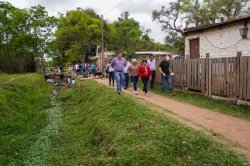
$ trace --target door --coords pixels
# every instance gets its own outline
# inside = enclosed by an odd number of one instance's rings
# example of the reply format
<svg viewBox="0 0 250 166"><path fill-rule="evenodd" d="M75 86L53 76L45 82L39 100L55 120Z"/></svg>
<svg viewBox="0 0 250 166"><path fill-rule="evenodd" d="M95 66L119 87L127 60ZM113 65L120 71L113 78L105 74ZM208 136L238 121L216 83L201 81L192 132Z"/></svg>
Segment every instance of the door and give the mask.
<svg viewBox="0 0 250 166"><path fill-rule="evenodd" d="M197 39L191 39L190 42L190 58L200 58L200 54L199 49L200 51L199 46L199 38L195 38Z"/></svg>

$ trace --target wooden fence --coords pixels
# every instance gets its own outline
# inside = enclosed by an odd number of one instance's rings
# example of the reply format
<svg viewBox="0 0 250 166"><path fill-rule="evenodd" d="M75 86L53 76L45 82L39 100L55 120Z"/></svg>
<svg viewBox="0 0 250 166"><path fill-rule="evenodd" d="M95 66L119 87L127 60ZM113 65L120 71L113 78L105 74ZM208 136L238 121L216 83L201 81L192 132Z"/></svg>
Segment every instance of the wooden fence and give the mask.
<svg viewBox="0 0 250 166"><path fill-rule="evenodd" d="M219 58L209 58L209 54L207 54L207 58L199 59L178 59L170 61L171 68L175 74L173 77L173 86L176 88L191 90L203 93L209 96L213 95L231 98L236 99L246 100L250 100L250 57L243 57L239 54L237 57ZM161 78L159 70L157 68L156 75L156 82L161 82ZM156 59L157 66L159 66L160 59Z"/></svg>

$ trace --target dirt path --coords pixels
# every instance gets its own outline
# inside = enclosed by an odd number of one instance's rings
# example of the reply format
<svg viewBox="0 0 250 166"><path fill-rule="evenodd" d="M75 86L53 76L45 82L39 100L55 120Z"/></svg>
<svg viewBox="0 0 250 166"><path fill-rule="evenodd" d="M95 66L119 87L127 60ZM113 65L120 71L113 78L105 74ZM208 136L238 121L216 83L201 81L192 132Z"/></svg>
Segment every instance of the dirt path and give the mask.
<svg viewBox="0 0 250 166"><path fill-rule="evenodd" d="M145 101L161 108L166 109L172 112L172 114L168 113L161 109L156 109L158 112L166 114L171 117L176 119L181 122L196 129L204 131L211 134L209 135L220 139L221 141L223 137L224 142L227 141L227 144L234 144L234 148L244 154L250 162L250 123L249 121L227 115L218 112L214 112L208 109L198 107L187 103L175 101L175 100L167 98L163 96L149 92L149 97L143 96L141 90L138 91L138 95L134 95L131 88L130 89L122 91L137 98ZM108 85L108 80L106 79L100 80L102 79L96 79L96 81L104 85ZM234 142L238 143L241 146L235 146ZM222 135L222 137L217 137Z"/></svg>
<svg viewBox="0 0 250 166"><path fill-rule="evenodd" d="M7 84L15 80L15 78L11 78L11 79L3 83L0 84Z"/></svg>

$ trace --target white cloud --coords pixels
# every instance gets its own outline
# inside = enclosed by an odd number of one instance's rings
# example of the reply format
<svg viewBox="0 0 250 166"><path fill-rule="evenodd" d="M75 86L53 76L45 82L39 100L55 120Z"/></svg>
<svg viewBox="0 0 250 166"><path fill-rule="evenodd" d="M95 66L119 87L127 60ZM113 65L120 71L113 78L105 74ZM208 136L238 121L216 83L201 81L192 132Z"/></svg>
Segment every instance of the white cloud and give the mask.
<svg viewBox="0 0 250 166"><path fill-rule="evenodd" d="M169 1L150 0L138 0L136 1L130 0L126 1L125 0L124 3L124 5L117 6L117 8L119 8L124 11L128 11L132 13L136 13L149 14L151 15L152 11L155 10L160 9L162 5L166 5L169 3L165 3ZM127 6L125 4L126 4L125 2L129 2L127 1L131 1L128 3L131 5Z"/></svg>

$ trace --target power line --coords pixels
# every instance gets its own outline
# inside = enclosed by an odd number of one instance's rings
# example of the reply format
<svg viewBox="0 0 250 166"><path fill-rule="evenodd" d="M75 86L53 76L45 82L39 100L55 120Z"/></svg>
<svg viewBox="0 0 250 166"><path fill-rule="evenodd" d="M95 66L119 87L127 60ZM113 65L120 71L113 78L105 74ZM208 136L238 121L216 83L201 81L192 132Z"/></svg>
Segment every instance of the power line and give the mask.
<svg viewBox="0 0 250 166"><path fill-rule="evenodd" d="M132 9L138 5L138 2L141 0L137 0L137 1L132 3L132 4L125 8L127 9L123 10L124 11L129 11L129 9ZM115 5L112 9L113 10L109 10L107 13L106 11L106 14L109 13L114 10L116 6L120 5L122 2L121 0L120 2ZM114 16L116 15L112 15L110 17Z"/></svg>
<svg viewBox="0 0 250 166"><path fill-rule="evenodd" d="M112 11L124 1L122 0L120 1L114 5L114 7L102 14L104 15L110 13Z"/></svg>
<svg viewBox="0 0 250 166"><path fill-rule="evenodd" d="M134 8L136 5L137 7L137 5L139 1L140 0L137 0L137 1L126 9L126 10L130 9L130 10Z"/></svg>

